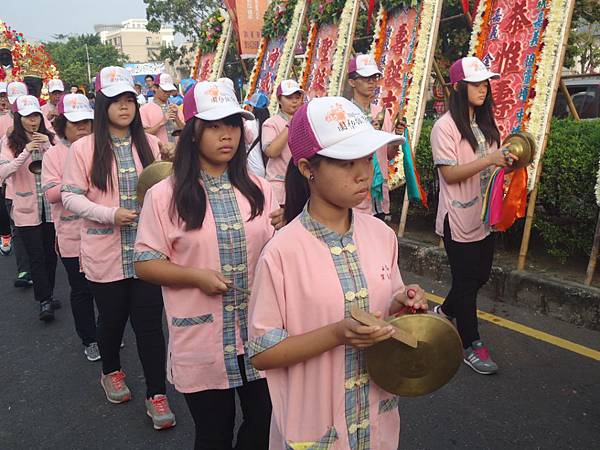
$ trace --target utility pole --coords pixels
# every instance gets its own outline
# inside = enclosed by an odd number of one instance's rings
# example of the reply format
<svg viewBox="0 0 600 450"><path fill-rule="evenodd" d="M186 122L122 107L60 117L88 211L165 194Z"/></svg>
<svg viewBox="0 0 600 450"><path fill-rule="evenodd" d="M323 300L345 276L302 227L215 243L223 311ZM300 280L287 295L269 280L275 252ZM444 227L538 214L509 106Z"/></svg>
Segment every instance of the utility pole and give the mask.
<svg viewBox="0 0 600 450"><path fill-rule="evenodd" d="M90 59L89 57L88 46L86 42L85 46L87 63L88 79L88 84L90 85L92 81L91 76Z"/></svg>

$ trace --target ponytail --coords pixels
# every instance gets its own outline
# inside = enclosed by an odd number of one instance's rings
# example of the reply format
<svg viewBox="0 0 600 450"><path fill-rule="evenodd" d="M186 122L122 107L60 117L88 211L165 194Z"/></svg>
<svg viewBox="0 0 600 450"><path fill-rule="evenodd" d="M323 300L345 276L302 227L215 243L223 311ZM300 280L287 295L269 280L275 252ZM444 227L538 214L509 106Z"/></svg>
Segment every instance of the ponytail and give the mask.
<svg viewBox="0 0 600 450"><path fill-rule="evenodd" d="M309 181L300 172L297 166L290 160L287 170L285 180L285 192L286 196L284 212L285 223L289 223L297 217L302 211L310 197L310 192ZM309 159L310 166L314 168L318 166L322 160L326 159L324 156L316 155Z"/></svg>

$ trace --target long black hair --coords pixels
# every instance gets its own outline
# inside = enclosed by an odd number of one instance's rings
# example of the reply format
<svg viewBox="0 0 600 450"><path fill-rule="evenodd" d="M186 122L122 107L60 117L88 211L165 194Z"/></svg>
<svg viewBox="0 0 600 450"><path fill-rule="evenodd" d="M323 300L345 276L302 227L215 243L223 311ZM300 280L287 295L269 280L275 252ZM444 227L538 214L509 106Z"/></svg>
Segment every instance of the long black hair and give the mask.
<svg viewBox="0 0 600 450"><path fill-rule="evenodd" d="M95 119L93 123L94 149L91 177L91 183L101 191L106 192L112 190L113 185L112 168L115 157L112 148L112 140L110 135L109 126L108 110L109 106L120 98L125 95L131 96L134 100L135 108L135 113L134 118L129 127L131 136L132 143L136 148L139 157L143 167L145 167L152 163L155 159L145 133L142 123L138 105L134 94L128 92L114 97L107 97L102 92L98 92L96 96L95 111Z"/></svg>
<svg viewBox="0 0 600 450"><path fill-rule="evenodd" d="M457 89L451 89L451 93L449 101L449 111L455 123L461 134L462 138L467 140L471 146L474 152L476 152L478 145L477 141L471 129L470 122L468 94L468 83L464 81L457 82ZM475 119L487 142L491 145L495 142L500 146L500 134L494 119L493 110L493 103L491 87L488 80L488 88L486 97L483 104L475 109Z"/></svg>
<svg viewBox="0 0 600 450"><path fill-rule="evenodd" d="M285 196L284 218L286 223L289 223L301 213L310 196L310 189L308 180L301 173L292 160L290 160L286 173L285 182ZM316 168L323 161L330 158L318 155L315 155L308 160L311 167Z"/></svg>
<svg viewBox="0 0 600 450"><path fill-rule="evenodd" d="M198 181L201 175L199 143L206 126L209 122L194 117L185 124L178 141L173 164L174 190L171 205L171 216L175 216L175 211L185 224L185 230L198 229L202 227L206 212L206 196L204 188ZM241 115L237 114L221 120L225 125L239 127L241 131L239 144L235 154L228 164L228 173L231 184L240 191L250 204L251 208L250 221L263 213L265 201L263 193L257 185L250 177L247 168L247 158L243 136L243 124Z"/></svg>
<svg viewBox="0 0 600 450"><path fill-rule="evenodd" d="M22 116L17 112L13 112L13 128L10 134L8 134L8 145L16 158L25 147L29 141L21 120ZM39 113L32 113L40 115L41 120L37 132L48 136L51 145L54 145L54 133L51 132L46 128L43 116Z"/></svg>

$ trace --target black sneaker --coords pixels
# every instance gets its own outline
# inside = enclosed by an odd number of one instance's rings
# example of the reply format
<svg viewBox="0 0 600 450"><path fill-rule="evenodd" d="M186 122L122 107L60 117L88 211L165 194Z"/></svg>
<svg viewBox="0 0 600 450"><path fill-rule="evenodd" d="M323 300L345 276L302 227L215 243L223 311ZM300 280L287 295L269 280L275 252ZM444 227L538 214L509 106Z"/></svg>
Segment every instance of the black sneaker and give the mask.
<svg viewBox="0 0 600 450"><path fill-rule="evenodd" d="M50 322L50 321L54 320L54 312L52 308L51 301L45 301L40 303L40 307L39 320L46 322Z"/></svg>
<svg viewBox="0 0 600 450"><path fill-rule="evenodd" d="M21 288L25 288L33 286L33 282L31 278L30 273L26 272L22 272L18 274L16 279L14 283L14 287Z"/></svg>
<svg viewBox="0 0 600 450"><path fill-rule="evenodd" d="M61 308L62 307L62 303L59 301L61 300L53 299L51 301L50 299L51 306L53 310L57 310Z"/></svg>

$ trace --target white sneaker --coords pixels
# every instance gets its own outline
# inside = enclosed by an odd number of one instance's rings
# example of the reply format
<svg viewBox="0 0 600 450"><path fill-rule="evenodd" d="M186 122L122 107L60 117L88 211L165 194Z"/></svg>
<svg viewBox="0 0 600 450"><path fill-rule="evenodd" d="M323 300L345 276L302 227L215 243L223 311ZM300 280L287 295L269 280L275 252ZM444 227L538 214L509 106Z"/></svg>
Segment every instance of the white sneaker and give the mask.
<svg viewBox="0 0 600 450"><path fill-rule="evenodd" d="M97 361L101 359L101 356L99 352L98 343L94 342L85 348L84 353L88 360L91 361Z"/></svg>

